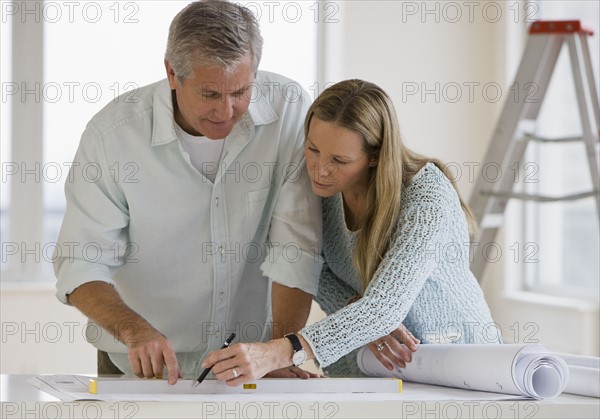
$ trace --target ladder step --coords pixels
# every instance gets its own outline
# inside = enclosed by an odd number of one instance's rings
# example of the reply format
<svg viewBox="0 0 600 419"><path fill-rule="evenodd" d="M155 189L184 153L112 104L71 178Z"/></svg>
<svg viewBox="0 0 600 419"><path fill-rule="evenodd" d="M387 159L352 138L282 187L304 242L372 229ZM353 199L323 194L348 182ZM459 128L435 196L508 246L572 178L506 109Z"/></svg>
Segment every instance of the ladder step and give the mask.
<svg viewBox="0 0 600 419"><path fill-rule="evenodd" d="M506 192L482 191L482 194L506 199L513 198L527 201L542 202L551 202L570 201L577 200L597 195L600 192L597 190L591 190L593 191L571 194L557 197L549 196L528 194L524 193Z"/></svg>
<svg viewBox="0 0 600 419"><path fill-rule="evenodd" d="M531 35L550 34L557 34L580 33L588 35L593 35L593 30L583 27L579 20L570 20L568 21L534 21L530 27L529 32Z"/></svg>
<svg viewBox="0 0 600 419"><path fill-rule="evenodd" d="M556 138L541 137L533 134L526 133L520 140L527 141L533 141L543 143L565 143L582 141L584 140L583 136L560 137Z"/></svg>

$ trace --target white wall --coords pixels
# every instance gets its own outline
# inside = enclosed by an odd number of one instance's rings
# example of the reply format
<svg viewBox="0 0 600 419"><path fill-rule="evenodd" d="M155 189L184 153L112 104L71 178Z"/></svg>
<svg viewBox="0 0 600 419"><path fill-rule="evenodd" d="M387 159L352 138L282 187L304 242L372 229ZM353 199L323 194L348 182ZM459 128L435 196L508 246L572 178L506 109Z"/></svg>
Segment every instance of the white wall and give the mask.
<svg viewBox="0 0 600 419"><path fill-rule="evenodd" d="M503 63L497 61L498 37L503 31L503 23L488 23L481 15L481 10L470 19L466 8L459 9L463 17L455 23L450 23L452 9L442 7L443 2L432 2L427 6L432 10L437 5L440 13L426 14L422 2L382 1L348 1L343 3L344 7L338 23L326 28L336 43L340 40L342 45L330 46L325 57L329 71L325 71L324 82L333 82L348 78L361 78L378 84L388 92L394 101L405 143L416 151L450 162L464 170L458 180L462 191L467 196L472 186L467 176L468 163L479 161L484 152L495 119L497 104L483 97L483 86L489 83L499 83L504 88ZM489 95L496 96L495 89L489 89ZM471 100L469 86L474 90Z"/></svg>
<svg viewBox="0 0 600 419"><path fill-rule="evenodd" d="M58 301L54 295L54 285L50 281L46 284L34 283L28 284L2 283L0 295L1 342L0 361L0 372L15 374L75 373L92 374L96 373L96 350L83 338L87 320L75 309L64 305Z"/></svg>

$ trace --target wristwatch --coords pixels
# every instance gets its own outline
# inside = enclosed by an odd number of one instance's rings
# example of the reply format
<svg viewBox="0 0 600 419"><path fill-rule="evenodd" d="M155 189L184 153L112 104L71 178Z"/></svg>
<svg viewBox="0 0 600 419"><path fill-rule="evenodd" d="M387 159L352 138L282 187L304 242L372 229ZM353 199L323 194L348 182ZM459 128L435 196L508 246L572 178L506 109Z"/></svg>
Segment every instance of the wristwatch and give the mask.
<svg viewBox="0 0 600 419"><path fill-rule="evenodd" d="M303 348L301 343L298 337L293 333L285 335L285 338L289 339L292 344L294 352L292 358L292 362L294 366L300 366L306 361L307 357L307 353Z"/></svg>

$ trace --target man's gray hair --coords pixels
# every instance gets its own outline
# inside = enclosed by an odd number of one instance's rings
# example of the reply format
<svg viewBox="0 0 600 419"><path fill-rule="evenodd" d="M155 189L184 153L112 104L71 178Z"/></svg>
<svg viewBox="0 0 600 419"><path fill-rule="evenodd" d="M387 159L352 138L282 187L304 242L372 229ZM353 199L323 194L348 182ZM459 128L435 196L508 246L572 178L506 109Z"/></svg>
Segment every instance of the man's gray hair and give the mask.
<svg viewBox="0 0 600 419"><path fill-rule="evenodd" d="M169 61L176 75L180 80L189 79L194 76L193 67L197 65L216 65L229 70L238 64L250 53L253 60L254 71L257 71L261 58L263 41L260 31L258 22L250 10L240 5L225 0L200 0L189 4L175 16L170 26L165 58Z"/></svg>

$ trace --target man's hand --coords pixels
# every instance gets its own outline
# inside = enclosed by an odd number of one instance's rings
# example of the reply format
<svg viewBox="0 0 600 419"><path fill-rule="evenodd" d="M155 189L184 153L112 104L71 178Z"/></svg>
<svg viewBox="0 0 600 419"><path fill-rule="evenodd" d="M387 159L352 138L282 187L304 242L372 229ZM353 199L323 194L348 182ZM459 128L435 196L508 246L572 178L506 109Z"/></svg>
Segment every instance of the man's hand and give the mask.
<svg viewBox="0 0 600 419"><path fill-rule="evenodd" d="M157 377L162 378L164 367L167 367L168 380L170 384L175 384L181 373L174 350L167 338L155 329L142 317L126 305L117 292L110 284L100 281L93 281L82 285L75 289L68 297L69 303L76 307L87 317L109 332L128 347L128 358L134 373L139 377Z"/></svg>
<svg viewBox="0 0 600 419"><path fill-rule="evenodd" d="M368 345L368 347L378 360L389 370L394 370L394 364L401 368L406 367L406 364L412 360L412 352L417 351L417 344L420 343L419 339L415 338L409 330L404 327L404 325L400 325L398 328L388 335L376 340Z"/></svg>
<svg viewBox="0 0 600 419"><path fill-rule="evenodd" d="M134 374L141 378L163 377L165 367L167 368L168 380L169 384L175 384L178 378L182 377L175 353L168 339L153 328L149 327L144 330L138 331L125 340L128 350L128 358Z"/></svg>

